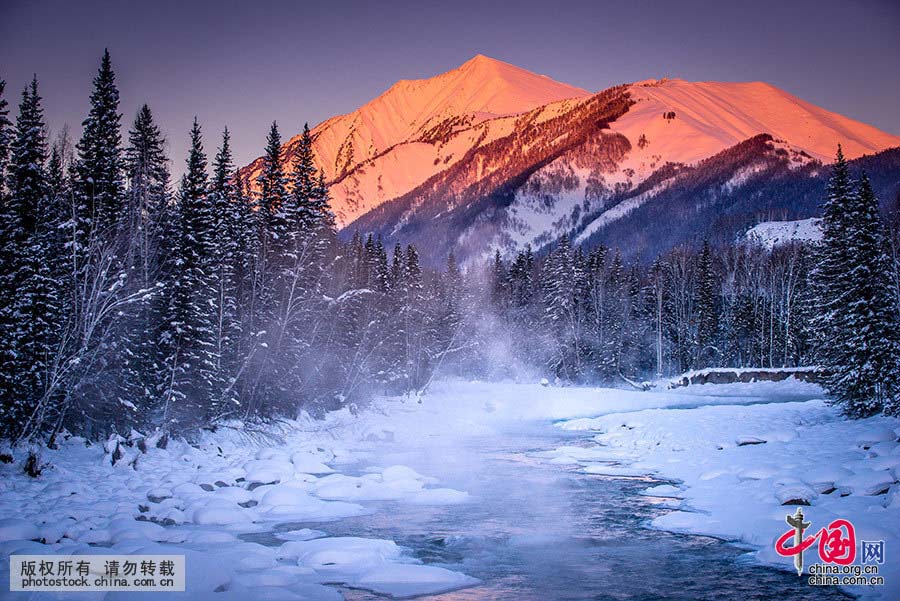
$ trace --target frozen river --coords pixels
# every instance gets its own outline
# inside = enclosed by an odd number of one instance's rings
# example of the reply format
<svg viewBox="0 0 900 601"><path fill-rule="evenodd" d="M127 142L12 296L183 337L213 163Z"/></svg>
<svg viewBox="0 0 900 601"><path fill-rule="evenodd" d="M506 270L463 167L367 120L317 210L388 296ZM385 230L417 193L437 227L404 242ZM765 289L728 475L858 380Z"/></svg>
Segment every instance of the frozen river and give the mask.
<svg viewBox="0 0 900 601"><path fill-rule="evenodd" d="M330 536L358 536L393 540L423 562L460 571L482 580L478 586L423 598L447 600L504 599L515 600L588 599L846 599L839 591L811 588L793 574L757 566L741 558L743 551L714 538L671 534L645 527L648 521L664 512L669 499L640 495L642 491L659 482L646 478L614 478L585 474L574 466L556 465L535 457L536 453L563 445L594 445L584 433L567 434L549 424L518 432L506 432L504 436L471 437L461 441L436 435L424 448L403 449L401 445L375 445L365 463L401 464L440 478L441 484L469 492L474 497L470 503L446 506L420 506L391 502L373 504L375 513L328 523L287 523L275 531L309 527L324 531ZM371 592L342 588L345 598L363 600L384 598ZM276 546L284 542L267 533L246 536L250 540Z"/></svg>
<svg viewBox="0 0 900 601"><path fill-rule="evenodd" d="M884 416L848 421L821 399L818 387L795 382L642 392L611 389L542 387L538 385L455 382L437 386L419 403L409 399L383 399L358 412L338 411L321 420L299 419L263 439L223 428L193 445L173 440L166 449L125 447L126 457L113 466L105 449L73 438L43 457L52 464L39 479L29 478L14 464L0 465L0 588L9 591L7 556L14 553L48 554L185 554L187 562L186 593L158 595L171 599L323 601L384 599L390 594L442 600L723 599L847 599L837 588L809 586L771 546L785 529L786 499L807 498L806 516L819 528L837 516L850 516L861 540L884 540L891 549L900 538L897 528L900 421ZM853 587L868 599L896 599L900 574L896 564L884 563L885 587ZM109 596L99 593L87 598L147 598L148 592Z"/></svg>

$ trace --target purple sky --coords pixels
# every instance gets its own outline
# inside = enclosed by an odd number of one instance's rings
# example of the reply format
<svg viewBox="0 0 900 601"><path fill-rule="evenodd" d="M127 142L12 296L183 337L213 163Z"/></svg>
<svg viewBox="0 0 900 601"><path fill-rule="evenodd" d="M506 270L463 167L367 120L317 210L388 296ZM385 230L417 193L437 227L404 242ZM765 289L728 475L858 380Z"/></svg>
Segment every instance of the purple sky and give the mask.
<svg viewBox="0 0 900 601"><path fill-rule="evenodd" d="M151 106L166 133L175 173L181 173L190 125L195 113L202 123L210 155L226 123L232 131L237 159L244 164L261 153L269 122L278 120L286 139L308 121L311 126L331 116L350 111L387 89L397 79L427 77L454 68L479 52L593 91L618 83L665 76L697 80L764 80L821 106L900 135L900 2L893 0L759 0L755 2L554 0L411 2L373 1L198 1L2 0L0 4L0 78L6 79L9 102L17 106L19 92L35 71L39 76L49 124L55 133L67 122L77 138L87 109L90 87L104 46L109 46L118 78L126 127L143 101Z"/></svg>

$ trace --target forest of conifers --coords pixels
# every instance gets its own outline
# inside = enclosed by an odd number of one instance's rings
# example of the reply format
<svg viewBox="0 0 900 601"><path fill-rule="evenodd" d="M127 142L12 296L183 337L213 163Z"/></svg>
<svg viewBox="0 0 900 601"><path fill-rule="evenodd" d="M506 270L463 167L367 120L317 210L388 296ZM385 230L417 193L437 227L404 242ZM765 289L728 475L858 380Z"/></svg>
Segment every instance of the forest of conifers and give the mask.
<svg viewBox="0 0 900 601"><path fill-rule="evenodd" d="M538 255L529 250L459 267L451 253L441 271L422 267L417 249L356 232L345 242L336 231L324 175L315 168L311 134L305 128L297 154L286 161L277 125L268 134L263 173L251 188L238 175L227 130L211 142L195 120L182 179L172 183L164 138L149 106L142 107L129 125L123 124L114 72L108 52L102 59L79 140L73 146L66 131L48 140L37 77L22 93L14 123L0 87L0 435L14 442L40 440L53 444L62 431L100 438L113 433L160 431L184 435L237 420L245 423L357 405L378 394L422 395L435 377L497 378L547 378L563 384L614 383L658 378L708 366L823 366L832 398L853 415L898 411L897 360L898 274L889 232L865 175L851 172L839 152L823 207L823 241L814 245L796 242L768 249L750 242L676 247L648 263L624 261L617 249L573 247L566 236Z"/></svg>

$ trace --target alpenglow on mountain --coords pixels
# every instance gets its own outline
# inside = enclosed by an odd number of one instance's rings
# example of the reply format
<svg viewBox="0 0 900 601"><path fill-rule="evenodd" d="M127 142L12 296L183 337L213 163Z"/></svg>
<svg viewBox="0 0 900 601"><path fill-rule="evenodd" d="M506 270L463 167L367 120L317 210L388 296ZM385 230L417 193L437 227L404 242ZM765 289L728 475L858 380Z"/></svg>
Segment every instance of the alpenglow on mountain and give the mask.
<svg viewBox="0 0 900 601"><path fill-rule="evenodd" d="M386 241L416 242L430 262L439 263L452 251L464 262L486 257L497 249L507 254L530 244L536 251L567 234L577 243L616 245L627 255L650 255L678 243L701 238L732 237L762 221L814 217L827 166L840 143L848 159L881 153L864 159L882 198L894 198L900 187L900 149L900 137L815 106L766 83L689 82L677 79L650 80L612 87L594 94L479 54L456 69L428 79L402 80L355 112L331 118L312 129L316 162L330 184L336 221L345 234L374 232ZM252 187L262 169L261 157L241 171ZM290 164L300 135L283 145L283 157Z"/></svg>

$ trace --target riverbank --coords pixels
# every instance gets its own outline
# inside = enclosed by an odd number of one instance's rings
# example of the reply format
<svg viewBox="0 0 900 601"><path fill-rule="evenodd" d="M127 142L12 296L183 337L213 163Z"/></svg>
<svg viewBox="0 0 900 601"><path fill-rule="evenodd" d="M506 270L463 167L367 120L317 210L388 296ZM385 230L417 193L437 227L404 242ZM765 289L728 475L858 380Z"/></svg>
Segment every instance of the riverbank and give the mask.
<svg viewBox="0 0 900 601"><path fill-rule="evenodd" d="M690 410L658 409L614 413L598 417L566 420L557 424L561 429L591 433L597 446L587 451L561 448L546 455L559 462L576 462L586 471L600 475L650 475L678 482L674 485L650 487L645 493L672 499L676 510L651 520L649 526L667 531L713 536L748 548L753 561L790 571L794 569L791 559L776 554L774 542L789 529L784 517L802 505L812 535L839 518L853 523L856 542L856 565L862 565L860 541L884 541L886 549L900 549L900 443L900 420L880 416L862 420L847 420L822 399L743 405L702 406ZM888 550L883 565L869 558L867 565L877 565L885 586L844 586L848 593L869 598L897 599L900 594L900 564ZM710 384L685 388L700 396L740 389L740 384L719 386ZM820 562L816 545L806 551L806 565ZM781 390L800 385L788 382Z"/></svg>

